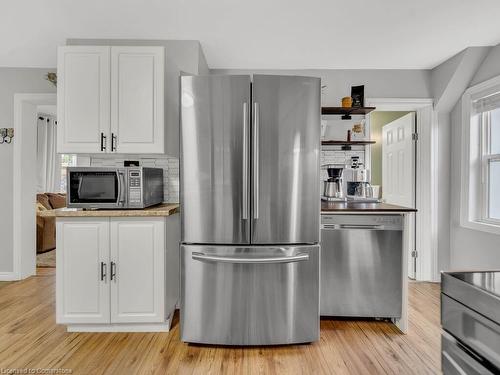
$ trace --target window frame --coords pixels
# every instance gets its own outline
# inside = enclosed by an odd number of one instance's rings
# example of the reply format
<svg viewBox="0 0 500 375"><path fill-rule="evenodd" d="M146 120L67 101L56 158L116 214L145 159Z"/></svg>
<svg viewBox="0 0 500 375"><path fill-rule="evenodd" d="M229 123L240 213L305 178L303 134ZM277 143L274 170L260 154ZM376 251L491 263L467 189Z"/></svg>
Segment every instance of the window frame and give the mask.
<svg viewBox="0 0 500 375"><path fill-rule="evenodd" d="M58 153L59 159L59 176L60 174L59 188L61 193L67 193L67 186L65 183L66 191L63 191L62 187L63 183L63 170L66 169L71 166L63 166L63 156L66 155L70 155L73 159L74 157L74 165L71 165L73 166L77 166L78 162L78 154L68 153L60 153L59 155ZM67 171L66 173L66 179L67 177Z"/></svg>
<svg viewBox="0 0 500 375"><path fill-rule="evenodd" d="M500 75L470 88L462 95L462 129L460 210L460 225L466 228L500 235L500 219L489 218L489 164L491 160L500 160L500 154L490 154L490 115L489 111L474 115L473 108L473 103L479 99L500 91Z"/></svg>
<svg viewBox="0 0 500 375"><path fill-rule="evenodd" d="M500 161L500 154L495 154L491 153L491 111L489 111L480 113L480 122L479 126L480 136L480 146L479 150L481 162L481 195L480 199L481 209L481 214L478 219L479 221L494 225L500 225L500 219L490 217L490 201L489 203L490 195L490 173L489 169L491 161Z"/></svg>

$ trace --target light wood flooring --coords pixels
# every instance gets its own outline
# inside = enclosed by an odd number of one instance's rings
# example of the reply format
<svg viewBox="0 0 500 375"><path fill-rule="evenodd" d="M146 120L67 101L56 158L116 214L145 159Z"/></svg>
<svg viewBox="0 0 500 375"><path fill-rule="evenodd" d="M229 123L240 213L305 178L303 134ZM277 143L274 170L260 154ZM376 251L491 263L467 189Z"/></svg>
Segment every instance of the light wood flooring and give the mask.
<svg viewBox="0 0 500 375"><path fill-rule="evenodd" d="M286 374L431 374L440 372L439 284L410 282L409 294L410 302L410 323L408 335L403 335L391 324L384 322L322 319L321 324L321 338L319 342L304 345L269 347L238 348L188 345L179 341L179 324L176 316L172 331L168 333L67 333L65 327L55 324L55 269L39 268L37 276L18 282L0 282L0 374L4 368L54 368L71 369L73 374Z"/></svg>

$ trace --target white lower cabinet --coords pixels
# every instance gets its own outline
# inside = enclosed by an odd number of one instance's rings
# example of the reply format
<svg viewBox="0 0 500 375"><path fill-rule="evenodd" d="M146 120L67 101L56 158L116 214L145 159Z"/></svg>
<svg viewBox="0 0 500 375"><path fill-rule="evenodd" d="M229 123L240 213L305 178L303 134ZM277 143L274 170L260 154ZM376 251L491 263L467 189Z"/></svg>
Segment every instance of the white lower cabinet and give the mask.
<svg viewBox="0 0 500 375"><path fill-rule="evenodd" d="M56 307L57 323L110 323L110 284L105 272L109 264L109 222L102 220L93 220L93 218L76 218L71 220L57 222L57 247L56 254L57 258L56 271Z"/></svg>
<svg viewBox="0 0 500 375"><path fill-rule="evenodd" d="M159 220L150 220L138 221L134 218L112 219L111 224L111 285L111 322L116 323L141 322L164 322L164 289L165 237L164 222Z"/></svg>
<svg viewBox="0 0 500 375"><path fill-rule="evenodd" d="M57 259L56 270L57 276L56 297L57 323L68 325L68 330L82 331L157 330L168 330L169 325L168 316L172 311L167 312L165 296L166 217L102 217L62 217L57 219Z"/></svg>

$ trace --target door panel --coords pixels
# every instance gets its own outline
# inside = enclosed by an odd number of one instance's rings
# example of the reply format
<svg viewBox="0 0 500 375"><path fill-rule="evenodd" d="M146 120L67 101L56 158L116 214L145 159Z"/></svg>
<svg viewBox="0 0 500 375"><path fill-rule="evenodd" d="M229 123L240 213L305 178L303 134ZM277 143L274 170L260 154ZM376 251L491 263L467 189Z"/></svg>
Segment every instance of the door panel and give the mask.
<svg viewBox="0 0 500 375"><path fill-rule="evenodd" d="M111 258L112 266L110 270L111 282L111 323L161 322L165 321L164 293L165 243L165 223L164 218L111 218Z"/></svg>
<svg viewBox="0 0 500 375"><path fill-rule="evenodd" d="M319 165L320 123L320 78L284 76L271 76L255 75L253 87L253 115L252 195L252 243L257 244L284 243L315 243L319 241L320 194L319 185L320 180Z"/></svg>
<svg viewBox="0 0 500 375"><path fill-rule="evenodd" d="M124 47L111 47L111 128L113 139L113 151L121 153L163 153L165 136L164 107L164 59L165 51L163 47Z"/></svg>
<svg viewBox="0 0 500 375"><path fill-rule="evenodd" d="M181 162L182 242L197 243L228 243L242 244L249 243L248 170L249 125L250 81L249 76L197 76L195 77L182 77L182 91Z"/></svg>
<svg viewBox="0 0 500 375"><path fill-rule="evenodd" d="M107 219L99 220L92 218L73 218L69 220L58 220L56 229L58 249L57 254L57 296L56 300L57 310L57 323L110 323L110 289L107 265L109 261L109 223Z"/></svg>
<svg viewBox="0 0 500 375"><path fill-rule="evenodd" d="M183 245L181 249L181 340L189 342L230 345L264 345L311 342L319 339L319 246L266 247L197 246Z"/></svg>
<svg viewBox="0 0 500 375"><path fill-rule="evenodd" d="M413 138L413 134L415 131L415 113L412 112L397 119L382 127L382 198L388 203L408 207L415 208L415 146ZM415 249L415 214L409 213L409 224L410 232L407 247L411 253L408 255L408 274L410 278L415 278L415 260L411 252Z"/></svg>
<svg viewBox="0 0 500 375"><path fill-rule="evenodd" d="M382 127L383 142L382 169L383 178L382 187L383 197L387 203L399 205L407 207L414 207L414 179L415 167L414 144L412 136L414 132L415 120L415 113L410 113Z"/></svg>
<svg viewBox="0 0 500 375"><path fill-rule="evenodd" d="M67 46L58 48L58 69L57 106L58 116L57 149L59 153L99 153L105 151L106 144L104 137L108 135L110 124L110 47L94 46ZM101 149L101 133L103 138Z"/></svg>

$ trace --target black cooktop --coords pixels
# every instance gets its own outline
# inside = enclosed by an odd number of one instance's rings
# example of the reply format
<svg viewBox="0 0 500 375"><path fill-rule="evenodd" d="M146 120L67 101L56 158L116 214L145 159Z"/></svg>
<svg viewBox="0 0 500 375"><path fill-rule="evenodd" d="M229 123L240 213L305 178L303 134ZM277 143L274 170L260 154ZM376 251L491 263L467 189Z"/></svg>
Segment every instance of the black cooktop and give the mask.
<svg viewBox="0 0 500 375"><path fill-rule="evenodd" d="M470 272L448 272L447 274L465 282L476 287L500 297L500 271L472 271Z"/></svg>

